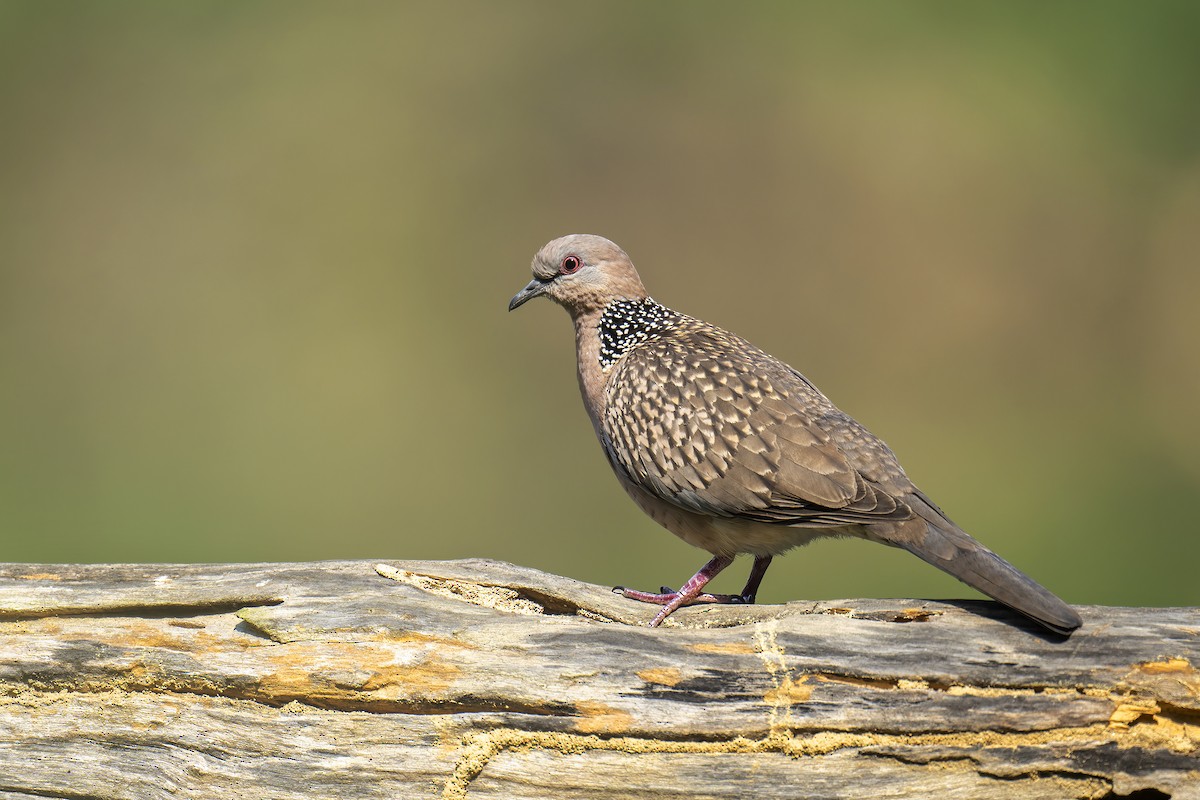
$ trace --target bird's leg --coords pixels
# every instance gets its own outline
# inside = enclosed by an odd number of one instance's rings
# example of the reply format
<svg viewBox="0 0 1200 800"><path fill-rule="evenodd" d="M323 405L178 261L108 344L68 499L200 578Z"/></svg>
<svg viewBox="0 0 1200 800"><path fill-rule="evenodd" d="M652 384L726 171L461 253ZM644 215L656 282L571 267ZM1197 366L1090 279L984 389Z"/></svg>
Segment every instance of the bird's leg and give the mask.
<svg viewBox="0 0 1200 800"><path fill-rule="evenodd" d="M742 599L732 600L737 596L702 594L703 587L734 560L732 556L716 555L708 562L676 592L667 591L657 594L628 589L624 587L615 587L613 591L627 598L644 602L663 605L663 608L650 623L650 627L656 627L679 607L695 603L722 603L737 602ZM759 572L757 559L751 578L758 572L757 580L761 581L761 572L765 572L765 566ZM757 590L757 582L753 586Z"/></svg>
<svg viewBox="0 0 1200 800"><path fill-rule="evenodd" d="M691 600L689 604L711 603L718 604L755 604L757 592L765 574L772 561L772 555L756 556L742 594L723 594L701 593ZM661 592L669 598L675 594L674 590L665 586L660 588ZM662 595L653 595L657 597Z"/></svg>
<svg viewBox="0 0 1200 800"><path fill-rule="evenodd" d="M772 560L773 556L765 555L756 557L746 583L741 594L723 594L699 593L687 605L706 603L721 604L755 604L758 589ZM643 592L622 587L615 587L614 591L628 598L646 602L664 605L674 599L678 592L667 586L661 586L658 594ZM718 570L707 573L710 581Z"/></svg>
<svg viewBox="0 0 1200 800"><path fill-rule="evenodd" d="M757 592L765 574L772 561L772 555L761 555L756 557L740 598L741 602L748 604L755 603Z"/></svg>

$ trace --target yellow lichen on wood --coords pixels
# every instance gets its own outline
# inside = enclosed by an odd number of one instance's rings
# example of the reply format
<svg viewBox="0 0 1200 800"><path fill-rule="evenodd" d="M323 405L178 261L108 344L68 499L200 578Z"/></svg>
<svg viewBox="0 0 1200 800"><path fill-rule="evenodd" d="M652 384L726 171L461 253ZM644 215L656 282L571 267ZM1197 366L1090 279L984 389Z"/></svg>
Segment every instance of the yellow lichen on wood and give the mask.
<svg viewBox="0 0 1200 800"><path fill-rule="evenodd" d="M788 709L795 703L805 702L810 699L814 689L809 683L809 676L802 676L796 681L789 675L785 675L774 688L766 692L763 697L764 702L775 707L782 707Z"/></svg>
<svg viewBox="0 0 1200 800"><path fill-rule="evenodd" d="M1161 708L1154 700L1147 698L1131 698L1118 704L1109 719L1109 727L1116 729L1128 729L1130 725L1144 716L1152 716L1160 712Z"/></svg>
<svg viewBox="0 0 1200 800"><path fill-rule="evenodd" d="M682 679L682 673L680 669L672 667L661 667L642 670L636 673L639 678L648 683L661 685L669 687L675 687Z"/></svg>
<svg viewBox="0 0 1200 800"><path fill-rule="evenodd" d="M1162 661L1146 662L1138 665L1138 669L1149 674L1180 673L1191 672L1195 671L1188 660L1183 658L1170 658Z"/></svg>
<svg viewBox="0 0 1200 800"><path fill-rule="evenodd" d="M692 643L685 645L688 649L698 653L732 655L748 655L756 652L755 647L748 643L743 642L702 643Z"/></svg>
<svg viewBox="0 0 1200 800"><path fill-rule="evenodd" d="M590 734L618 734L628 732L633 722L632 715L625 711L617 709L598 701L580 701L574 704L579 717L575 724L576 729L581 733Z"/></svg>

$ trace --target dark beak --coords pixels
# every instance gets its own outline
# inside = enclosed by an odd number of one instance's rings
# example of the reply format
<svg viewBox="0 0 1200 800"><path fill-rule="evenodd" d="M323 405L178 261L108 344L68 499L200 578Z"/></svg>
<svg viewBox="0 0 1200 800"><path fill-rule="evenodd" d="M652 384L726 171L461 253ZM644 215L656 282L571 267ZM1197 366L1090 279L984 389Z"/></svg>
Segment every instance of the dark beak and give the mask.
<svg viewBox="0 0 1200 800"><path fill-rule="evenodd" d="M534 278L519 292L510 300L508 307L510 312L523 304L529 300L541 295L545 290L548 283L549 282Z"/></svg>

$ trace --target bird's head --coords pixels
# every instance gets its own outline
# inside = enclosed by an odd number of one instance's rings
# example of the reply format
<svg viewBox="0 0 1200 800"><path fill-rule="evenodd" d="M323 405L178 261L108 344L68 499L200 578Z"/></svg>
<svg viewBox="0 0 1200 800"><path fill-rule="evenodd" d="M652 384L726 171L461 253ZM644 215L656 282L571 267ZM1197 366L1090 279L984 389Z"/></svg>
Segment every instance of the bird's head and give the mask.
<svg viewBox="0 0 1200 800"><path fill-rule="evenodd" d="M573 317L603 308L613 300L633 300L647 297L647 293L632 263L626 253L612 241L596 235L572 234L548 242L535 256L532 263L533 279L508 303L510 311L537 296L545 296L567 309Z"/></svg>

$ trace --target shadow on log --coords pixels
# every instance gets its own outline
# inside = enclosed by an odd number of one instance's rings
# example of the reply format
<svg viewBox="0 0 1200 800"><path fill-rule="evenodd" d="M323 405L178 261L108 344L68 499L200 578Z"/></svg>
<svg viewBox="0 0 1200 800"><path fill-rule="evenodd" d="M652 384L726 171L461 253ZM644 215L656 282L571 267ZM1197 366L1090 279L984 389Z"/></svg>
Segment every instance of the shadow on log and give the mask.
<svg viewBox="0 0 1200 800"><path fill-rule="evenodd" d="M1068 640L1044 634L993 603L877 600L690 608L679 611L660 630L643 627L654 611L594 586L497 561L200 565L0 565L0 798L359 798L863 798L1200 798L1200 609L1082 608L1085 626Z"/></svg>

